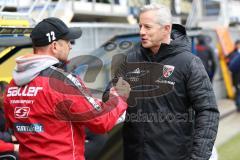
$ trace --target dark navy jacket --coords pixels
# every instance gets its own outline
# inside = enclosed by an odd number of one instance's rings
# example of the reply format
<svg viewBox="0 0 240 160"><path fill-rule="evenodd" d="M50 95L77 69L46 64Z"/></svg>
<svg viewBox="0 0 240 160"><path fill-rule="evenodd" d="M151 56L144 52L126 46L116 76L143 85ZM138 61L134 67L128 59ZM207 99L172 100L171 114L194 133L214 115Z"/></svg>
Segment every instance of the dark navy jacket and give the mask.
<svg viewBox="0 0 240 160"><path fill-rule="evenodd" d="M132 89L128 101L129 105L123 129L124 147L124 160L204 160L208 160L216 137L219 118L219 114L213 90L208 76L200 59L191 53L191 46L186 34L185 28L180 25L174 25L171 36L172 40L170 44L162 44L157 54L153 56L150 50L142 47L140 44L135 46L126 56L123 63L116 73L116 77L121 76L130 83Z"/></svg>

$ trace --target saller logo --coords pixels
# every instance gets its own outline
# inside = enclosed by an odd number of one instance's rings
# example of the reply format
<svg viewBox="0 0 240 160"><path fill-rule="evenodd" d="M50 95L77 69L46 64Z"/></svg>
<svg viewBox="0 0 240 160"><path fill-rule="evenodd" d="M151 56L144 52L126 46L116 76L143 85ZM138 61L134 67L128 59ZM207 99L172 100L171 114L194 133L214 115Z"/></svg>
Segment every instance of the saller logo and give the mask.
<svg viewBox="0 0 240 160"><path fill-rule="evenodd" d="M166 79L167 78L171 76L173 72L175 67L170 65L164 65L163 68L163 75Z"/></svg>
<svg viewBox="0 0 240 160"><path fill-rule="evenodd" d="M16 107L14 111L14 114L15 118L28 118L28 116L30 109L29 107Z"/></svg>
<svg viewBox="0 0 240 160"><path fill-rule="evenodd" d="M10 87L7 92L7 97L22 96L36 96L38 92L38 91L43 89L43 87L28 87L28 85L27 85L23 87Z"/></svg>

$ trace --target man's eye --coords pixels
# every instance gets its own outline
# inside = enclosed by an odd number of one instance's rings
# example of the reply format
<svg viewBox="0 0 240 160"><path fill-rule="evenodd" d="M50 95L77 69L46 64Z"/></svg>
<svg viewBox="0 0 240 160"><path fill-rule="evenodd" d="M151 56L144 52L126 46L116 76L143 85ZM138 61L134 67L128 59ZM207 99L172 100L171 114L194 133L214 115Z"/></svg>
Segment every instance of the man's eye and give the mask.
<svg viewBox="0 0 240 160"><path fill-rule="evenodd" d="M151 27L149 26L145 26L146 29L151 29Z"/></svg>

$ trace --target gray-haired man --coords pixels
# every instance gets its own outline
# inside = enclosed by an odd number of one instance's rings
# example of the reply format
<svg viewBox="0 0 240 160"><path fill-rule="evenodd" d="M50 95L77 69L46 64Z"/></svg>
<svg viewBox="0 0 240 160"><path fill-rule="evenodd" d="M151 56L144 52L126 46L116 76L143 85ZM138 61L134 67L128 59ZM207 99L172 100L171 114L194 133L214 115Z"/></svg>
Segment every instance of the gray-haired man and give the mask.
<svg viewBox="0 0 240 160"><path fill-rule="evenodd" d="M219 114L213 90L207 74L199 58L191 54L191 46L186 34L185 28L180 25L171 24L171 14L169 9L163 5L151 4L143 7L140 11L139 20L141 44L137 45L127 54L124 62L116 74L116 76L122 76L130 83L132 88L128 102L129 106L127 112L123 129L124 147L124 160L208 160L211 154L212 149L217 133Z"/></svg>

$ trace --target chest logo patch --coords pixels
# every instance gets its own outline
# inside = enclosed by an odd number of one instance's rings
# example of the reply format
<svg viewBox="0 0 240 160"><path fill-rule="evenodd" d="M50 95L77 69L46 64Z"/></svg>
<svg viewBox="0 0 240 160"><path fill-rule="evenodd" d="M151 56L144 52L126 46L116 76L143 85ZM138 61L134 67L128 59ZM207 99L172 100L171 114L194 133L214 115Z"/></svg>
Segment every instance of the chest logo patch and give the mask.
<svg viewBox="0 0 240 160"><path fill-rule="evenodd" d="M15 118L28 118L28 116L30 109L29 107L16 107L14 111L14 114Z"/></svg>
<svg viewBox="0 0 240 160"><path fill-rule="evenodd" d="M166 79L167 78L171 76L173 72L175 67L170 65L164 65L163 68L163 75Z"/></svg>

